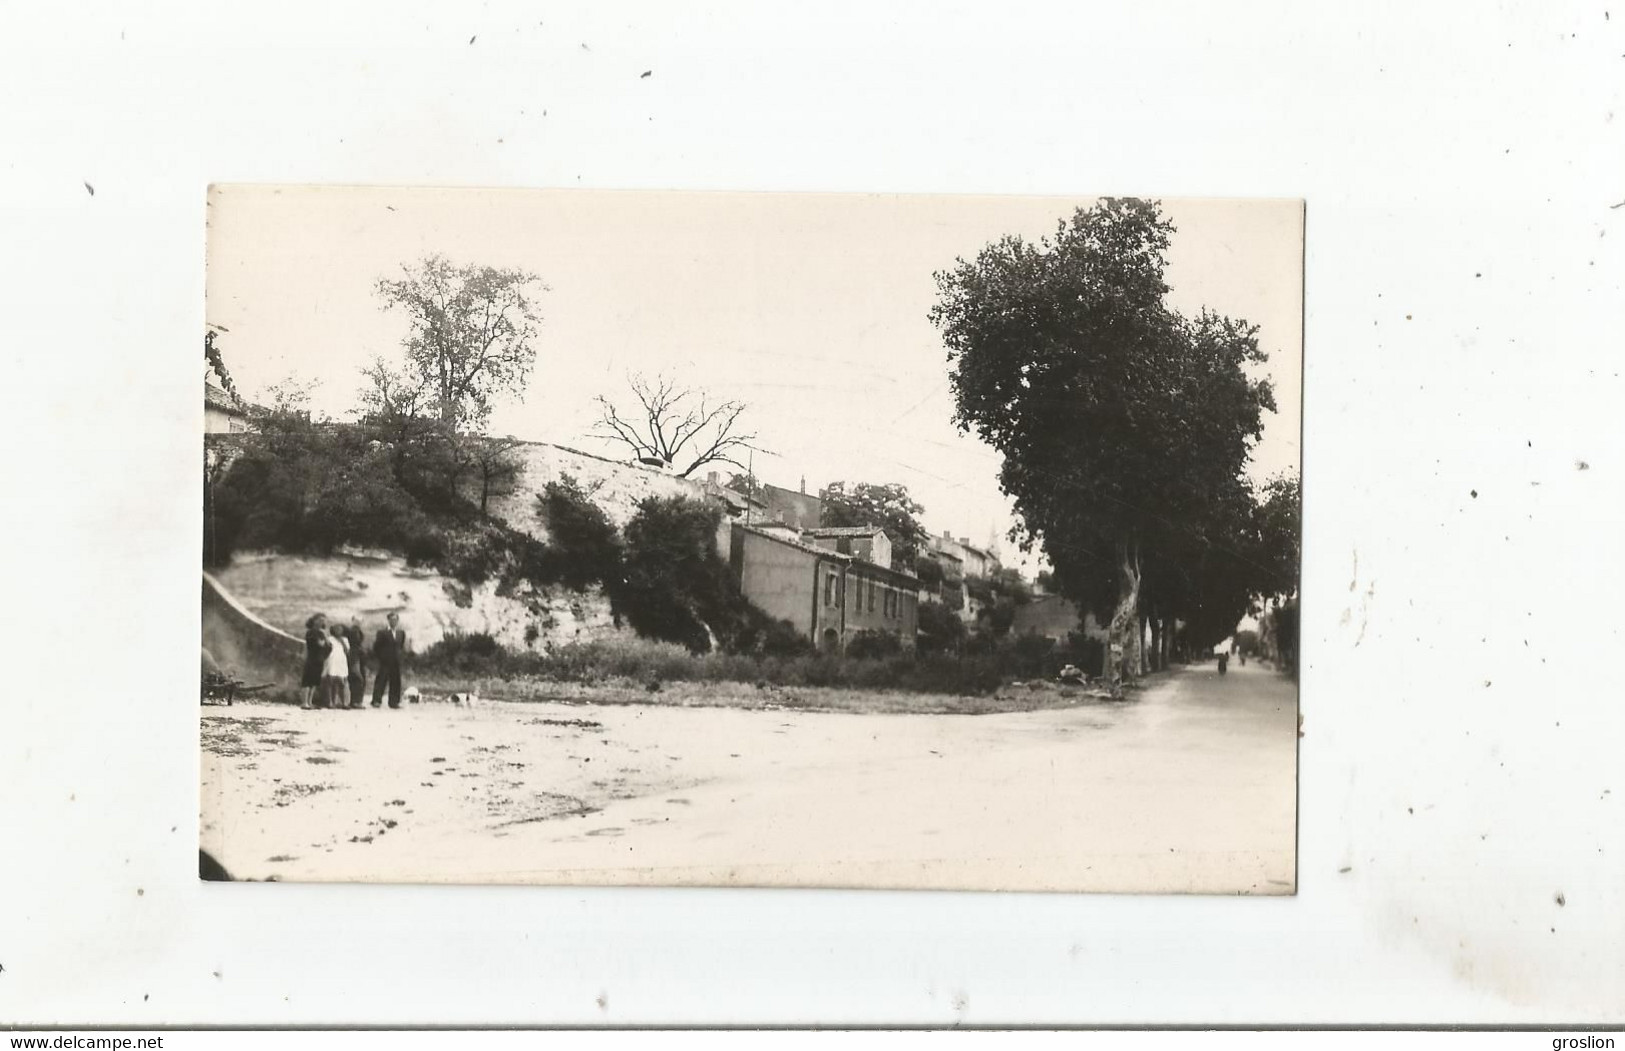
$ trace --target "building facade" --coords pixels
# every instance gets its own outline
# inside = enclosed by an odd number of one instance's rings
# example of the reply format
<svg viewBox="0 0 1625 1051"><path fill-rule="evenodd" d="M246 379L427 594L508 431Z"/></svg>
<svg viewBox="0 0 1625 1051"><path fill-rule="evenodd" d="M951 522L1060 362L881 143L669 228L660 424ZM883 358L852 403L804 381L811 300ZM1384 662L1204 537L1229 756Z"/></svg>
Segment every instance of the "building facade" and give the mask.
<svg viewBox="0 0 1625 1051"><path fill-rule="evenodd" d="M760 528L735 522L731 526L729 566L745 597L775 619L786 620L823 652L841 652L858 631L873 630L896 635L904 649L913 650L918 627L918 580L911 575L823 544L793 534L783 523Z"/></svg>
<svg viewBox="0 0 1625 1051"><path fill-rule="evenodd" d="M941 536L930 537L929 547L931 551L949 555L958 560L966 577L986 577L1000 570L1000 562L997 554L985 548L972 544L968 538L955 538L946 530Z"/></svg>

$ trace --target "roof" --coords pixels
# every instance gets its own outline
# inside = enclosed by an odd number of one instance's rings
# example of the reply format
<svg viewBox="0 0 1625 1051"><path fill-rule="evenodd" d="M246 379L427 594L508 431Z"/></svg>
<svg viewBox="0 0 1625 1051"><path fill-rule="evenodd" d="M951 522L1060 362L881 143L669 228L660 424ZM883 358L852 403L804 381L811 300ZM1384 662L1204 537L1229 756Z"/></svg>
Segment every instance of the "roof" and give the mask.
<svg viewBox="0 0 1625 1051"><path fill-rule="evenodd" d="M847 538L871 536L885 531L877 525L851 527L820 527L802 531L804 535L819 538Z"/></svg>
<svg viewBox="0 0 1625 1051"><path fill-rule="evenodd" d="M246 410L240 400L222 388L205 379L205 403L206 407L234 414L244 414Z"/></svg>
<svg viewBox="0 0 1625 1051"><path fill-rule="evenodd" d="M709 495L721 500L733 508L739 510L745 510L752 507L765 509L766 505L761 501L753 498L749 495L727 487L705 483L704 487Z"/></svg>
<svg viewBox="0 0 1625 1051"><path fill-rule="evenodd" d="M894 578L898 584L917 584L917 578L905 571L881 565L850 555L839 553L829 548L812 545L786 535L782 532L761 527L744 525L736 522L734 528L776 542L824 559L845 564L850 568L871 571Z"/></svg>
<svg viewBox="0 0 1625 1051"><path fill-rule="evenodd" d="M962 558L948 551L940 549L933 549L928 553L933 557L938 557L952 560L958 562L963 562Z"/></svg>
<svg viewBox="0 0 1625 1051"><path fill-rule="evenodd" d="M839 553L831 549L806 543L783 533L752 525L745 525L735 522L734 527L751 534L765 538L820 557L842 562L852 562L853 556ZM780 525L780 529L787 528Z"/></svg>

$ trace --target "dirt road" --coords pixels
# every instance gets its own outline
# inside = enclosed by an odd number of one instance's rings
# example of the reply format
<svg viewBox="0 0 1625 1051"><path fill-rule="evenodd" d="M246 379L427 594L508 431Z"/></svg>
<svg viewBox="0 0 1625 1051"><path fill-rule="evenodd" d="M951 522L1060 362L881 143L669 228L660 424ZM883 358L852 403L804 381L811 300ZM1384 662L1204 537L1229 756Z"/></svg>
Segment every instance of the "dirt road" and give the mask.
<svg viewBox="0 0 1625 1051"><path fill-rule="evenodd" d="M431 703L398 711L304 712L269 704L203 709L203 842L237 877L323 880L951 888L1280 894L1294 890L1296 707L1292 684L1267 668L1232 666L1223 678L1210 666L1176 672L1124 704L1089 703L1066 709L994 715L868 715L673 707L489 703L471 710Z"/></svg>

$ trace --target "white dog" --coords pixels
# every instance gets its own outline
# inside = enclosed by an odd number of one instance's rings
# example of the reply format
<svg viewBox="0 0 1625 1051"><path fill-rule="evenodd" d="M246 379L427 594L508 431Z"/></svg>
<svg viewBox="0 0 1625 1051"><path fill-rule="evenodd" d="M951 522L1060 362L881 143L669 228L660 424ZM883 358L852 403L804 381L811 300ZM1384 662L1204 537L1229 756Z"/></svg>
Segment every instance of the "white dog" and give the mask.
<svg viewBox="0 0 1625 1051"><path fill-rule="evenodd" d="M471 708L477 705L480 700L476 691L467 691L465 692L455 692L450 695L451 703L465 706Z"/></svg>

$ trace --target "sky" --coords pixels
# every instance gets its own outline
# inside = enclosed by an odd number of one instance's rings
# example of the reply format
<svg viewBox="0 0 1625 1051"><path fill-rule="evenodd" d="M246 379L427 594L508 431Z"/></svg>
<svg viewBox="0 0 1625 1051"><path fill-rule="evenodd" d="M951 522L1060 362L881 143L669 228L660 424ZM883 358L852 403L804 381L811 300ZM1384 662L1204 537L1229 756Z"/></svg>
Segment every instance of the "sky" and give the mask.
<svg viewBox="0 0 1625 1051"><path fill-rule="evenodd" d="M343 419L357 406L361 368L378 355L399 362L407 324L398 311L386 313L373 286L433 252L462 263L521 268L544 283L536 362L522 399L499 404L491 417L491 431L616 456L617 447L592 437L596 394L626 397L628 373L668 374L715 397L749 403L740 423L756 435L754 469L765 482L812 492L833 481L899 482L925 507L926 529L997 545L1006 559L1035 569L1004 536L1015 520L997 482L1000 455L954 425L945 349L927 314L937 298L933 275L1007 233L1037 239L1094 198L232 186L210 189L206 313L239 391L253 400L290 377L315 384L313 408ZM1302 206L1297 200L1163 200L1163 210L1176 227L1168 257L1169 302L1187 315L1206 307L1257 324L1278 406L1254 451L1248 474L1259 481L1299 465L1302 308Z"/></svg>

